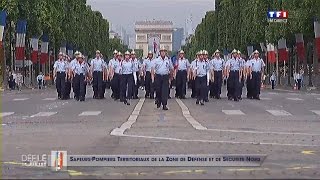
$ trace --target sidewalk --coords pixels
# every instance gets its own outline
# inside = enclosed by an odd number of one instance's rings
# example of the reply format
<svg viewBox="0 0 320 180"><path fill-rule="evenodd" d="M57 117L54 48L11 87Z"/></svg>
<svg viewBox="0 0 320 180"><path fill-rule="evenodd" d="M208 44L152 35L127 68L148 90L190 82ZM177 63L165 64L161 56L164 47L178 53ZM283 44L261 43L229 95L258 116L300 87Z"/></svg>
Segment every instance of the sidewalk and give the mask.
<svg viewBox="0 0 320 180"><path fill-rule="evenodd" d="M320 89L316 87L303 86L300 90L295 90L294 91L293 86L281 85L277 85L276 87L275 85L275 90L283 91L288 92L320 92ZM266 89L271 90L271 86L270 85L266 85L264 89Z"/></svg>

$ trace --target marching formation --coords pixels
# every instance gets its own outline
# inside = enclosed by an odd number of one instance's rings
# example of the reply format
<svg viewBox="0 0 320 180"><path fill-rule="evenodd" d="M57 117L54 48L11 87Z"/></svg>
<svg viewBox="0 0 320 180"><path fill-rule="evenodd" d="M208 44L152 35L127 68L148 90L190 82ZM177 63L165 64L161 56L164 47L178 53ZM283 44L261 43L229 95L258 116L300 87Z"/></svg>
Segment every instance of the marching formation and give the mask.
<svg viewBox="0 0 320 180"><path fill-rule="evenodd" d="M247 94L247 98L260 100L261 75L263 72L265 64L257 50L253 52L249 58L245 60L241 56L241 52L236 50L231 51L231 56L227 61L222 58L219 50L215 51L210 60L208 51L202 50L197 53L196 57L191 63L185 57L184 51L179 51L179 58L173 63L166 50L162 48L158 57L153 58L153 52L149 52L147 57L142 61L138 60L134 51L131 52L127 51L123 54L115 50L113 54L115 56L108 63L104 60L102 55L98 49L96 52L96 56L90 63L86 62L84 57L78 50L74 55L74 60L62 53L59 53L58 58L54 65L54 76L59 100L70 99L71 86L74 93L74 98L78 101L85 101L86 87L89 82L92 82L93 92L94 92L93 99L104 99L105 90L107 81L110 82L112 93L111 97L116 101L118 100L129 106L131 99L138 99L139 86L143 86L145 93L145 98L155 99L155 103L158 109L162 106L162 110L168 110L167 103L170 96L170 86L174 78L176 81L175 98L186 99L187 83L192 90L191 97L196 99L196 104L204 105L210 98L221 99L221 91L224 81L227 87L227 96L228 100L238 101L242 99L242 89L246 84Z"/></svg>

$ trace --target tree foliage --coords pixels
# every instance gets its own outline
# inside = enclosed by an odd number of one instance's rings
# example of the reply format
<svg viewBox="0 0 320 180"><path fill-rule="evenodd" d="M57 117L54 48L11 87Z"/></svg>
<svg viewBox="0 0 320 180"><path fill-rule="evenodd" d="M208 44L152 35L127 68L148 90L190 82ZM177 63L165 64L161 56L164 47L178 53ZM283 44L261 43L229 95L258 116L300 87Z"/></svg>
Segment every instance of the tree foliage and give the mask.
<svg viewBox="0 0 320 180"><path fill-rule="evenodd" d="M109 50L117 48L119 49L124 48L120 42L116 40L109 41L109 22L103 18L101 12L93 11L90 6L86 4L86 0L7 0L3 1L0 1L0 9L5 9L8 14L7 22L15 24L20 19L27 20L27 29L26 40L37 35L40 39L43 34L49 34L50 46L52 49L54 48L58 51L62 43L66 43L70 44L78 50L90 56L94 56L95 50L99 49L104 54L110 54ZM6 33L6 44L9 44L9 33ZM15 29L12 27L11 32L14 32Z"/></svg>
<svg viewBox="0 0 320 180"><path fill-rule="evenodd" d="M305 42L314 40L313 20L316 17L320 18L320 0L240 0L216 0L216 10L207 12L201 23L196 28L194 37L191 38L191 42L187 43L183 48L186 52L189 58L193 58L196 52L202 49L206 49L211 53L217 49L226 49L230 51L235 48L245 53L247 45L253 45L256 49L260 49L259 43L268 41L269 42L277 44L278 40L283 37L287 39L287 46L292 47L295 42L295 33L303 33L305 37ZM289 14L288 23L269 23L267 20L267 10L281 10L287 10Z"/></svg>

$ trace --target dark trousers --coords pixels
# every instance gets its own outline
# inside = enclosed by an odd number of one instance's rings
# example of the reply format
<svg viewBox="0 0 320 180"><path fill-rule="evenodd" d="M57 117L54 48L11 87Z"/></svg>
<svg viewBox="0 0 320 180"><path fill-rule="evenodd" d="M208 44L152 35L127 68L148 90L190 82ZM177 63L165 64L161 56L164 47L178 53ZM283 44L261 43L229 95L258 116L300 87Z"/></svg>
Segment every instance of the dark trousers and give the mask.
<svg viewBox="0 0 320 180"><path fill-rule="evenodd" d="M113 94L114 98L116 99L120 99L120 86L121 76L122 75L118 74L115 73L112 80L111 81L111 87Z"/></svg>
<svg viewBox="0 0 320 180"><path fill-rule="evenodd" d="M196 98L197 95L196 86L195 80L191 80L191 90L192 88L191 98Z"/></svg>
<svg viewBox="0 0 320 180"><path fill-rule="evenodd" d="M196 94L197 100L202 100L204 101L207 97L207 76L202 76L204 77L196 77L195 82L196 89L197 95Z"/></svg>
<svg viewBox="0 0 320 180"><path fill-rule="evenodd" d="M137 83L135 83L137 84L133 83L133 94L132 94L134 98L137 98L138 96L138 92L140 84L139 79L137 79ZM139 72L134 72L136 73L136 77L138 78L139 76Z"/></svg>
<svg viewBox="0 0 320 180"><path fill-rule="evenodd" d="M120 96L121 100L131 99L132 95L133 91L132 93L134 83L134 79L133 74L122 74L121 77L121 83L120 94L121 92Z"/></svg>
<svg viewBox="0 0 320 180"><path fill-rule="evenodd" d="M161 105L166 106L167 104L169 93L169 75L162 75L156 74L155 78L156 96L156 102Z"/></svg>
<svg viewBox="0 0 320 180"><path fill-rule="evenodd" d="M239 95L240 82L239 81L239 71L230 71L229 77L227 81L228 97L229 98L231 98L238 99Z"/></svg>
<svg viewBox="0 0 320 180"><path fill-rule="evenodd" d="M65 98L69 99L70 98L71 88L71 81L69 80L67 80L65 84Z"/></svg>
<svg viewBox="0 0 320 180"><path fill-rule="evenodd" d="M102 84L102 93L101 97L104 98L105 91L107 86L107 81L103 81Z"/></svg>
<svg viewBox="0 0 320 180"><path fill-rule="evenodd" d="M56 83L56 87L59 99L60 98L65 98L63 97L65 93L65 88L66 76L65 72L57 72Z"/></svg>
<svg viewBox="0 0 320 180"><path fill-rule="evenodd" d="M241 82L239 84L239 98L241 98L243 92L244 82L244 78L242 75L241 80Z"/></svg>
<svg viewBox="0 0 320 180"><path fill-rule="evenodd" d="M74 95L74 98L79 97L79 94L77 94L78 92L76 90L76 86L75 88L76 82L74 77L72 80L72 87Z"/></svg>
<svg viewBox="0 0 320 180"><path fill-rule="evenodd" d="M176 81L176 97L185 97L186 93L186 89L187 77L187 71L185 70L179 70L178 72L177 70Z"/></svg>
<svg viewBox="0 0 320 180"><path fill-rule="evenodd" d="M151 77L151 73L148 71L146 72L145 81L145 86L146 96L150 97L151 98L155 97L154 96L154 89Z"/></svg>
<svg viewBox="0 0 320 180"><path fill-rule="evenodd" d="M77 99L84 100L85 98L86 91L86 87L85 76L82 74L76 74L74 78L74 91L76 92L75 94L75 98Z"/></svg>
<svg viewBox="0 0 320 180"><path fill-rule="evenodd" d="M102 72L98 71L94 71L93 74L93 85L94 97L97 98L102 98L103 94L102 95L103 91L102 92L103 84L103 76Z"/></svg>
<svg viewBox="0 0 320 180"><path fill-rule="evenodd" d="M301 79L297 79L297 82L298 90L302 89L301 88L301 87L302 83L301 85L302 80Z"/></svg>
<svg viewBox="0 0 320 180"><path fill-rule="evenodd" d="M253 90L252 92L253 89L252 84L253 86L252 79L250 79L250 74L249 76L248 74L246 83L247 87L246 85L247 89L247 98L249 98L253 97Z"/></svg>
<svg viewBox="0 0 320 180"><path fill-rule="evenodd" d="M41 88L43 84L42 85L42 80L38 80L38 89L42 89Z"/></svg>
<svg viewBox="0 0 320 180"><path fill-rule="evenodd" d="M222 80L222 71L214 71L214 82L209 84L211 85L210 89L210 96L214 96L217 97L221 95L221 90L223 78Z"/></svg>
<svg viewBox="0 0 320 180"><path fill-rule="evenodd" d="M252 72L252 86L253 90L252 88L253 97L258 97L260 95L261 83L261 72Z"/></svg>
<svg viewBox="0 0 320 180"><path fill-rule="evenodd" d="M271 80L271 85L273 90L275 87L275 80Z"/></svg>

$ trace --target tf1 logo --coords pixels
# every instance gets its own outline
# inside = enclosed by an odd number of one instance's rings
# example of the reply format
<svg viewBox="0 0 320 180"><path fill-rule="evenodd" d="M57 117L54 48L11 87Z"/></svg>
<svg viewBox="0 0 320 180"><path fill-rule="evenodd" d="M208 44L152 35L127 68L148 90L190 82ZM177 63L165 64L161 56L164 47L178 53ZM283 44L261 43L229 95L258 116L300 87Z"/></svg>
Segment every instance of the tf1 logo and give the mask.
<svg viewBox="0 0 320 180"><path fill-rule="evenodd" d="M267 15L268 17L268 19L288 19L288 11L268 11Z"/></svg>

